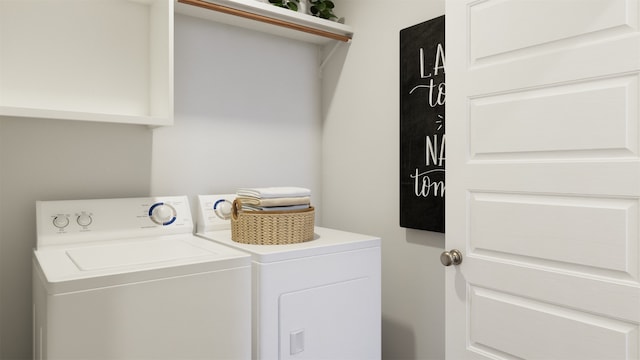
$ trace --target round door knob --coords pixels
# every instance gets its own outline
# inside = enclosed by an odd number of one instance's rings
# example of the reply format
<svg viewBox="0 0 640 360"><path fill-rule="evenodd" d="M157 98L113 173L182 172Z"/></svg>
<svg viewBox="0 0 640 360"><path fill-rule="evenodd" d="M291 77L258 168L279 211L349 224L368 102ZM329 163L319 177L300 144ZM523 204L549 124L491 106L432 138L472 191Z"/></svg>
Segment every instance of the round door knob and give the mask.
<svg viewBox="0 0 640 360"><path fill-rule="evenodd" d="M455 265L459 265L462 261L462 253L458 250L454 249L452 250L443 252L440 257L441 263L445 266Z"/></svg>

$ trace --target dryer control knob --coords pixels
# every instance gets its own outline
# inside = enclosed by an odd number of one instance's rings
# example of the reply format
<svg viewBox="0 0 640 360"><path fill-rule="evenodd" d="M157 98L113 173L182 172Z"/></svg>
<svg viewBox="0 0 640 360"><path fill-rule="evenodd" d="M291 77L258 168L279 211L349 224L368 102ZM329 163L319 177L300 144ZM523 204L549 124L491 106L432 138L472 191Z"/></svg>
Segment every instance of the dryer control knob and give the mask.
<svg viewBox="0 0 640 360"><path fill-rule="evenodd" d="M91 224L92 222L92 218L89 214L83 213L77 216L77 223L81 226L87 226Z"/></svg>
<svg viewBox="0 0 640 360"><path fill-rule="evenodd" d="M65 227L69 224L69 220L67 216L63 215L57 215L53 220L53 225L58 228L63 228Z"/></svg>
<svg viewBox="0 0 640 360"><path fill-rule="evenodd" d="M149 212L149 216L153 222L162 225L169 225L176 220L176 212L174 208L170 205L162 203L156 203L150 207Z"/></svg>
<svg viewBox="0 0 640 360"><path fill-rule="evenodd" d="M219 199L214 203L213 208L214 212L218 218L225 220L229 220L231 218L232 210L232 202L228 200L224 199Z"/></svg>

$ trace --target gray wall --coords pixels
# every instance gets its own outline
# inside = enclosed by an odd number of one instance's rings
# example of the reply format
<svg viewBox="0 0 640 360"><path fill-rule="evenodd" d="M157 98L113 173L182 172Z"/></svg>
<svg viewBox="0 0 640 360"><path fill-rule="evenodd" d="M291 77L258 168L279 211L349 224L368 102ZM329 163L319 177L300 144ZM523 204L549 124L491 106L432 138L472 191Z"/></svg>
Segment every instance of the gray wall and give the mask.
<svg viewBox="0 0 640 360"><path fill-rule="evenodd" d="M444 245L444 234L400 228L399 220L399 30L444 14L444 1L426 0L350 0L339 2L339 12L356 31L352 44L337 51L324 73L323 91L325 119L323 125L323 220L325 226L382 236L383 359L444 359L444 268L438 260Z"/></svg>

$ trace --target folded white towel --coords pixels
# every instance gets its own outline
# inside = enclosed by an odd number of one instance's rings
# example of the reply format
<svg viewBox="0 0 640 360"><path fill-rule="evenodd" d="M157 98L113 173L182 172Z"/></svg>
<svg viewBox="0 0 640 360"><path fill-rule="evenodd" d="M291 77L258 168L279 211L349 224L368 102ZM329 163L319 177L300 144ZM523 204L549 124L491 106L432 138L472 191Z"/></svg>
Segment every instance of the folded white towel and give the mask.
<svg viewBox="0 0 640 360"><path fill-rule="evenodd" d="M298 187L266 187L264 188L242 188L237 190L237 195L243 197L248 197L261 199L270 198L298 197L311 196L311 192L309 189Z"/></svg>
<svg viewBox="0 0 640 360"><path fill-rule="evenodd" d="M308 209L311 205L303 205L281 206L269 206L267 207L251 205L243 204L242 207L242 211L286 211L299 210Z"/></svg>
<svg viewBox="0 0 640 360"><path fill-rule="evenodd" d="M251 197L246 197L240 196L236 198L244 205L246 204L251 205L264 207L279 206L304 205L310 205L310 196L293 197L273 198L260 199Z"/></svg>

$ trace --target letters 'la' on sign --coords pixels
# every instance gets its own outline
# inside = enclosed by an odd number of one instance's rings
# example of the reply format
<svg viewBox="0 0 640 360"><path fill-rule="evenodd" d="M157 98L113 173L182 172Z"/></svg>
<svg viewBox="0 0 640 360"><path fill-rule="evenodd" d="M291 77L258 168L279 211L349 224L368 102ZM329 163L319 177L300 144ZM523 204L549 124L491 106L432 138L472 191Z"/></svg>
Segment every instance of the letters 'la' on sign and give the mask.
<svg viewBox="0 0 640 360"><path fill-rule="evenodd" d="M431 20L400 30L400 226L444 233L445 191L445 74L444 32L445 17L441 16Z"/></svg>

